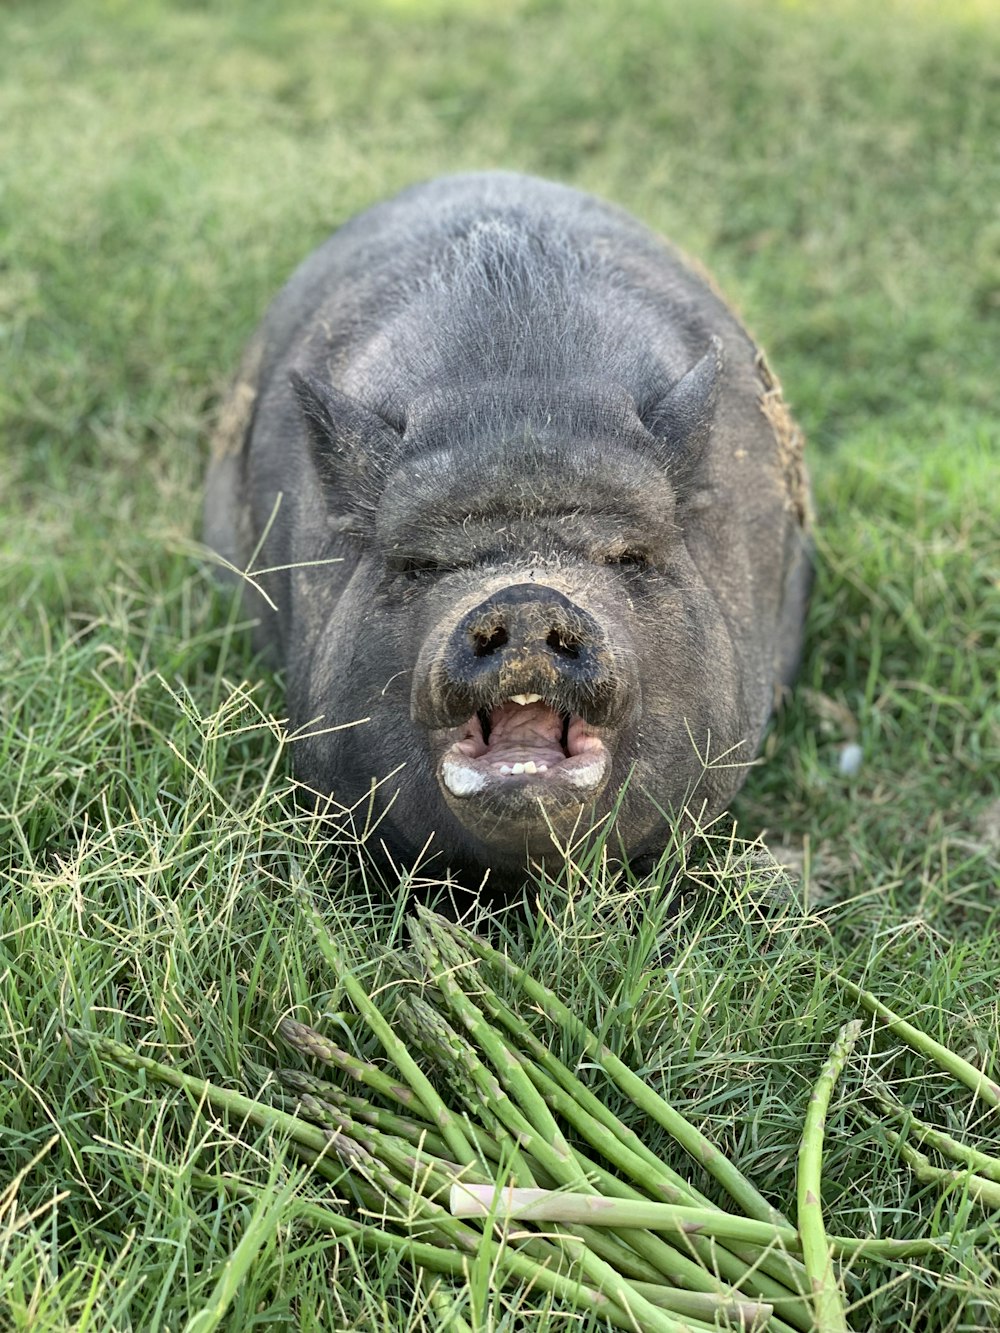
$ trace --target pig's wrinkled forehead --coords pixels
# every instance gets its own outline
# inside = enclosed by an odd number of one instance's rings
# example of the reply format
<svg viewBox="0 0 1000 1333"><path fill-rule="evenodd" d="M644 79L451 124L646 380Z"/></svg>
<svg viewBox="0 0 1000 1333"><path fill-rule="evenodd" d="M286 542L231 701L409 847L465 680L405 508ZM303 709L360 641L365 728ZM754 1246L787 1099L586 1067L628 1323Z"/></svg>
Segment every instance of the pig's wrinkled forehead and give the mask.
<svg viewBox="0 0 1000 1333"><path fill-rule="evenodd" d="M437 388L415 395L406 406L406 441L416 450L469 448L518 439L629 439L640 447L642 431L634 400L620 385L565 378L551 380L505 376L496 380Z"/></svg>
<svg viewBox="0 0 1000 1333"><path fill-rule="evenodd" d="M569 512L617 515L650 531L671 520L675 493L668 476L648 451L648 437L625 393L581 393L564 386L526 403L507 385L503 394L481 393L465 398L456 393L436 395L433 401L415 403L407 421L407 449L383 489L376 519L378 535L390 544L412 530L426 529L428 524L460 524L471 518L530 518Z"/></svg>

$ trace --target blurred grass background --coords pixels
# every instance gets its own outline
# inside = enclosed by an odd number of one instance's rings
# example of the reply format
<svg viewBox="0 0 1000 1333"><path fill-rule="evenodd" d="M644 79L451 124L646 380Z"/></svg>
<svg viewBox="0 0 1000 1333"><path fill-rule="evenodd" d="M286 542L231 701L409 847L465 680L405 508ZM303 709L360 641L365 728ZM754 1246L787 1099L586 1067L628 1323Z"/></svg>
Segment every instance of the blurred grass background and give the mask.
<svg viewBox="0 0 1000 1333"><path fill-rule="evenodd" d="M111 1091L58 1043L62 1027L92 1013L115 1034L210 1076L245 1084L247 1052L272 1065L273 1016L296 1004L338 1008L287 899L296 872L344 883L347 915L373 955L397 941L400 917L295 809L281 736L281 684L250 661L246 635L194 549L207 426L244 341L289 270L342 219L418 178L495 164L557 177L620 202L708 265L763 344L809 437L818 513L819 576L801 682L739 804L740 829L791 865L794 893L777 928L745 905L780 873L758 843L640 886L651 920L674 884L699 885L718 910L691 928L681 971L635 935L636 886L574 880L536 890L552 910L508 929L582 1008L627 1015L622 1043L720 1136L762 1186L786 1203L803 1096L844 1007L828 977L838 961L907 1007L931 1006L936 1034L984 1057L1000 1043L1000 700L1000 391L1000 16L991 0L577 4L564 0L299 0L282 7L259 0L10 0L0 8L0 1040L0 1322L18 1328L178 1328L209 1303L216 1272L242 1233L240 1209L192 1195L186 1175L198 1145L182 1104ZM277 1223L247 1282L219 1318L225 1327L436 1328L402 1279L364 1267L333 1279L347 1259ZM940 1330L1000 1327L994 1240L937 1271L858 1293L858 1328ZM853 1127L838 1149L842 1230L878 1217L894 1232L945 1225L933 1197L884 1164L879 1143ZM929 1105L968 1133L969 1109L932 1085ZM836 763L845 742L862 745L861 773L843 778ZM496 1305L491 1327L516 1327L517 1314ZM237 1151L220 1127L211 1147Z"/></svg>

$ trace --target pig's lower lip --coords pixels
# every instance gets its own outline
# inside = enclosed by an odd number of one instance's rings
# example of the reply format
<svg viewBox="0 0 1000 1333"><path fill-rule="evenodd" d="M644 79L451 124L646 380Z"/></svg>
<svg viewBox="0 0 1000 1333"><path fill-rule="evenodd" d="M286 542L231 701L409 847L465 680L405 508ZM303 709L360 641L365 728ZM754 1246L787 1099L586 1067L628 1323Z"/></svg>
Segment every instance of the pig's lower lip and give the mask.
<svg viewBox="0 0 1000 1333"><path fill-rule="evenodd" d="M465 723L462 736L448 747L439 766L442 783L451 795L460 799L481 796L501 797L506 789L513 796L530 787L542 797L546 790L559 791L562 800L574 792L581 804L593 798L603 786L610 770L610 755L602 739L591 731L582 717L557 711L536 696L520 694L487 711L482 709Z"/></svg>

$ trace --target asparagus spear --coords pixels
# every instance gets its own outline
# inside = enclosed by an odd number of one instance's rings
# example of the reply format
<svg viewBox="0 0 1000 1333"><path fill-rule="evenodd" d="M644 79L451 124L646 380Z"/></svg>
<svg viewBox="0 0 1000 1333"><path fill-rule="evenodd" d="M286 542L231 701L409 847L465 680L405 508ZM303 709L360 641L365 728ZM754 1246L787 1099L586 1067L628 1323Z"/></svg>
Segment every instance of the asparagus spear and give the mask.
<svg viewBox="0 0 1000 1333"><path fill-rule="evenodd" d="M333 1066L387 1099L404 1107L416 1116L429 1120L428 1114L415 1093L404 1083L392 1078L376 1066L361 1060L340 1048L325 1036L307 1025L287 1017L278 1022L278 1032L287 1044L304 1056Z"/></svg>
<svg viewBox="0 0 1000 1333"><path fill-rule="evenodd" d="M833 1268L833 1258L822 1215L821 1190L821 1165L825 1117L833 1088L862 1029L861 1020L853 1020L841 1028L811 1094L806 1116L798 1160L797 1192L798 1224L804 1262L810 1279L819 1333L849 1333L843 1301Z"/></svg>
<svg viewBox="0 0 1000 1333"><path fill-rule="evenodd" d="M838 983L870 1012L882 1018L893 1032L916 1051L929 1057L941 1068L969 1087L975 1095L994 1109L1000 1109L1000 1086L982 1071L895 1013L873 995L838 974Z"/></svg>
<svg viewBox="0 0 1000 1333"><path fill-rule="evenodd" d="M329 1132L272 1106L252 1099L234 1091L222 1088L144 1056L109 1038L81 1029L70 1029L67 1035L88 1045L100 1059L134 1072L144 1072L157 1081L184 1091L198 1104L205 1102L224 1114L255 1124L262 1128L282 1132L315 1155L326 1158L332 1152L348 1166L352 1163L363 1165L366 1155L342 1134ZM338 1180L344 1172L337 1171Z"/></svg>
<svg viewBox="0 0 1000 1333"><path fill-rule="evenodd" d="M336 1129L333 1133L281 1110L173 1069L107 1038L76 1029L71 1035L87 1042L101 1058L133 1071L143 1071L155 1080L185 1091L200 1103L264 1128L284 1132L307 1156L310 1163L341 1185L349 1178L364 1195L367 1206L385 1211L390 1200L400 1205L402 1217L411 1225L417 1219L430 1219L436 1230L445 1234L450 1242L469 1252L475 1251L482 1238L460 1223L456 1231L454 1218L442 1207L422 1198L390 1174L359 1142ZM343 1164L343 1168L329 1162L332 1151Z"/></svg>
<svg viewBox="0 0 1000 1333"><path fill-rule="evenodd" d="M883 1126L883 1132L895 1146L903 1158L911 1167L918 1179L927 1183L951 1184L968 1192L970 1197L987 1209L1000 1211L1000 1183L977 1174L970 1169L959 1170L939 1167L932 1164L925 1154L906 1142L902 1136Z"/></svg>
<svg viewBox="0 0 1000 1333"><path fill-rule="evenodd" d="M438 1095L428 1079L351 971L328 931L322 917L310 900L303 893L302 900L311 922L319 949L357 1010L361 1014L389 1057L401 1072L429 1118L437 1127L448 1144L454 1160L464 1165L475 1165L479 1160L456 1118Z"/></svg>
<svg viewBox="0 0 1000 1333"><path fill-rule="evenodd" d="M403 1138L415 1146L420 1146L437 1157L447 1158L448 1147L443 1138L427 1122L403 1116L376 1106L366 1099L349 1094L336 1085L307 1072L295 1069L279 1069L275 1072L279 1083L290 1092L311 1095L333 1110L387 1133Z"/></svg>
<svg viewBox="0 0 1000 1333"><path fill-rule="evenodd" d="M797 1251L802 1249L802 1235L793 1227L778 1227L714 1209L677 1206L646 1200L623 1200L566 1191L505 1187L461 1180L450 1187L449 1206L455 1217L497 1216L523 1220L585 1222L589 1225L676 1231L682 1233L740 1239L755 1245L781 1245ZM898 1259L940 1252L941 1246L933 1241L899 1241L829 1236L828 1240L836 1255L876 1254L883 1258Z"/></svg>
<svg viewBox="0 0 1000 1333"><path fill-rule="evenodd" d="M403 1179L420 1179L422 1195L433 1200L451 1186L452 1181L459 1178L482 1184L493 1184L491 1177L472 1168L459 1166L397 1136L377 1130L338 1111L309 1094L301 1094L297 1106L312 1122L334 1130L363 1147L372 1157L382 1161Z"/></svg>
<svg viewBox="0 0 1000 1333"><path fill-rule="evenodd" d="M499 1033L487 1023L479 1010L456 983L439 955L431 930L422 930L416 922L411 924L411 934L415 945L427 964L432 979L440 990L452 1012L492 1065L499 1079L532 1129L541 1136L547 1148L560 1159L559 1167L574 1170L573 1153L543 1099L517 1059L507 1047Z"/></svg>
<svg viewBox="0 0 1000 1333"><path fill-rule="evenodd" d="M920 1120L907 1108L879 1094L877 1101L891 1115L904 1121L906 1130L916 1133L920 1144L927 1144L943 1156L959 1163L1000 1186L1000 1158L991 1156L954 1138L943 1131Z"/></svg>
<svg viewBox="0 0 1000 1333"><path fill-rule="evenodd" d="M696 1293L674 1288L660 1287L638 1282L634 1285L652 1302L676 1313L703 1320L713 1329L718 1329L717 1319L721 1318L747 1333L757 1329L774 1328L773 1323L769 1323L774 1308L765 1303L736 1298L730 1299L705 1293Z"/></svg>

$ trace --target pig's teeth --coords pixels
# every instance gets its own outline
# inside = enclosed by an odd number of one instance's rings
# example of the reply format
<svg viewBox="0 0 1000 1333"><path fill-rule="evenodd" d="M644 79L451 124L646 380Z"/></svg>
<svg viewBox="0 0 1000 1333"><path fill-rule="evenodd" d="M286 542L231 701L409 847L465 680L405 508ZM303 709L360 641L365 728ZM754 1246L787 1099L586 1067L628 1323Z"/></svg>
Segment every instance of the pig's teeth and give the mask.
<svg viewBox="0 0 1000 1333"><path fill-rule="evenodd" d="M506 764L500 764L499 769L500 773L504 775L510 775L512 771L511 766Z"/></svg>
<svg viewBox="0 0 1000 1333"><path fill-rule="evenodd" d="M523 693L510 696L510 701L519 705L524 706L541 701L541 695L534 693Z"/></svg>
<svg viewBox="0 0 1000 1333"><path fill-rule="evenodd" d="M538 771L534 761L526 761L523 765L522 771L526 774L534 774Z"/></svg>
<svg viewBox="0 0 1000 1333"><path fill-rule="evenodd" d="M522 762L516 762L510 770L513 775L519 775L525 773L525 764Z"/></svg>
<svg viewBox="0 0 1000 1333"><path fill-rule="evenodd" d="M537 765L536 771L539 773L543 773L548 771L548 764L541 764Z"/></svg>

